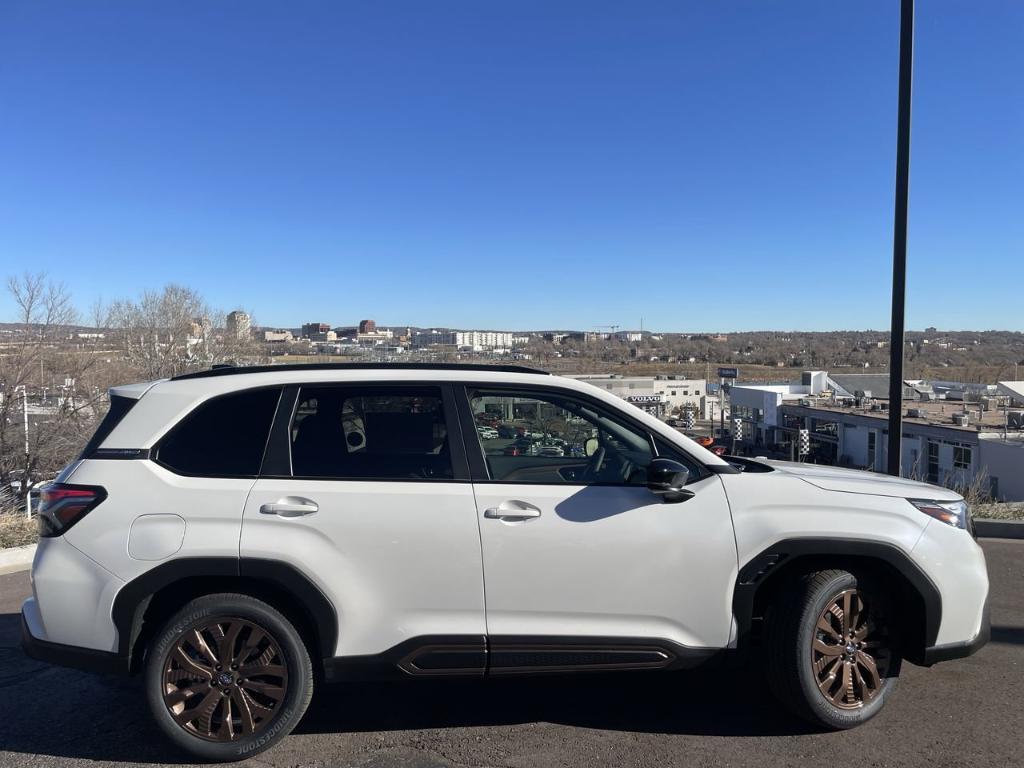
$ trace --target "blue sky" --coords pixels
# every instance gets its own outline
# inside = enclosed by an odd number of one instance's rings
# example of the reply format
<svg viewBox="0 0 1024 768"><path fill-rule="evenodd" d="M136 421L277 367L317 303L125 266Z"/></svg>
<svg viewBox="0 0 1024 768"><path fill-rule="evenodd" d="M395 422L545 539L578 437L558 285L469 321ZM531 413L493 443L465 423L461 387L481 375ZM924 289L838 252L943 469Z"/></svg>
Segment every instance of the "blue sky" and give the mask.
<svg viewBox="0 0 1024 768"><path fill-rule="evenodd" d="M380 323L526 329L612 324L670 330L885 328L889 313L899 4L896 0L675 2L380 2L59 2L7 0L0 5L0 274L44 270L66 282L80 307L176 282L197 288L219 309L246 307L261 324L294 326L308 320L343 324L370 316ZM908 327L1024 329L1019 265L1024 248L1024 4L1013 0L919 0L911 183ZM0 321L13 316L4 296Z"/></svg>

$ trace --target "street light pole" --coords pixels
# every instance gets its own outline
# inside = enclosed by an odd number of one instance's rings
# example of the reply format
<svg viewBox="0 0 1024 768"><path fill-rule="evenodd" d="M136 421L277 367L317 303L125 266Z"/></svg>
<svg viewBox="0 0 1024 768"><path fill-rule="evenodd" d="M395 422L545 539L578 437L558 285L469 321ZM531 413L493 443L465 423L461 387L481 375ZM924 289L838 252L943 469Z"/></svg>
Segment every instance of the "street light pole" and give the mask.
<svg viewBox="0 0 1024 768"><path fill-rule="evenodd" d="M901 0L901 8L898 89L898 113L893 258L892 307L890 347L888 457L888 473L897 476L901 475L901 456L905 315L907 232L908 207L913 52L914 0Z"/></svg>

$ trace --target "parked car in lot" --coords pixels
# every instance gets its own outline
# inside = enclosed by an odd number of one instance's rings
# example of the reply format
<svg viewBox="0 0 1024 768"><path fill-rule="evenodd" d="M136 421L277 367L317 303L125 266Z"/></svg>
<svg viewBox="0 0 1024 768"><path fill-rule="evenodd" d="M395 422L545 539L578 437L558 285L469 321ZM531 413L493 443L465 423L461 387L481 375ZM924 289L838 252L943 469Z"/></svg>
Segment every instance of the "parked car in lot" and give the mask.
<svg viewBox="0 0 1024 768"><path fill-rule="evenodd" d="M719 456L724 456L727 452L726 446L716 444L714 438L706 436L695 438L695 442L699 445L706 448L713 453Z"/></svg>
<svg viewBox="0 0 1024 768"><path fill-rule="evenodd" d="M481 426L477 428L478 433L482 439L497 439L499 435L498 431L491 427Z"/></svg>
<svg viewBox="0 0 1024 768"><path fill-rule="evenodd" d="M299 722L319 681L690 668L725 655L748 654L766 667L769 688L786 707L819 727L848 729L876 715L893 693L903 662L927 665L972 654L988 640L988 577L966 503L956 492L908 480L830 467L720 458L644 412L586 383L509 366L323 365L219 369L111 389L111 409L81 454L42 494L31 597L22 606L22 646L34 658L100 672L141 675L149 710L162 734L199 760L224 761L250 757L282 740ZM554 433L586 436L569 457L551 452L485 451L476 437L476 413L495 403L545 412ZM960 702L947 700L942 711L955 719ZM760 705L773 706L753 684Z"/></svg>
<svg viewBox="0 0 1024 768"><path fill-rule="evenodd" d="M498 424L496 428L500 438L507 439L513 439L520 436L521 432L514 425Z"/></svg>
<svg viewBox="0 0 1024 768"><path fill-rule="evenodd" d="M536 455L538 448L537 440L530 437L518 437L511 444L511 446L518 448L521 454L525 455L527 454Z"/></svg>

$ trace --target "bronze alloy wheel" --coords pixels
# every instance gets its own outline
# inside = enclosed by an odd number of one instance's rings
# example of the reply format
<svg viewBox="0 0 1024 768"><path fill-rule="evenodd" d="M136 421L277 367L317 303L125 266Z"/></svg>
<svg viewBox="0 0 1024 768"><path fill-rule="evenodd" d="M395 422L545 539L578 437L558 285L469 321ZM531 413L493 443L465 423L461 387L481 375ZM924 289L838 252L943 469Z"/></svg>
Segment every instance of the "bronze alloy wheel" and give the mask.
<svg viewBox="0 0 1024 768"><path fill-rule="evenodd" d="M811 650L811 665L821 693L831 704L840 709L858 709L875 699L881 691L888 671L891 655L887 633L874 607L868 603L863 592L855 588L848 588L839 593L829 601L816 622Z"/></svg>
<svg viewBox="0 0 1024 768"><path fill-rule="evenodd" d="M288 668L279 644L266 630L249 621L235 618L223 618L189 629L174 643L164 662L162 680L163 700L173 720L190 734L209 741L228 742L259 732L271 722L285 697L288 685Z"/></svg>

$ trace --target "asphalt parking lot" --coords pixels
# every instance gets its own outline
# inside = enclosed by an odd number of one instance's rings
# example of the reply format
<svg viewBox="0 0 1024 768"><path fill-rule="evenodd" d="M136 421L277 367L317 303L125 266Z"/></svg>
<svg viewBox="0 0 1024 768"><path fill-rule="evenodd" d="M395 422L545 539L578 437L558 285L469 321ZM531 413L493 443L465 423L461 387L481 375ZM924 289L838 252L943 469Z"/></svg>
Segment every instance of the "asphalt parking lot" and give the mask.
<svg viewBox="0 0 1024 768"><path fill-rule="evenodd" d="M413 681L404 684L336 686L320 690L299 729L282 745L245 765L296 766L353 766L419 768L439 766L579 767L602 766L1010 766L1024 763L1024 542L984 540L992 583L992 642L972 658L925 669L906 666L896 695L880 716L862 728L842 733L815 733L778 709L757 674L742 670L664 675L627 674L554 679L443 682ZM150 725L138 681L96 677L31 661L20 652L18 608L29 591L27 572L0 576L0 765L5 767L75 765L171 765L181 760Z"/></svg>

